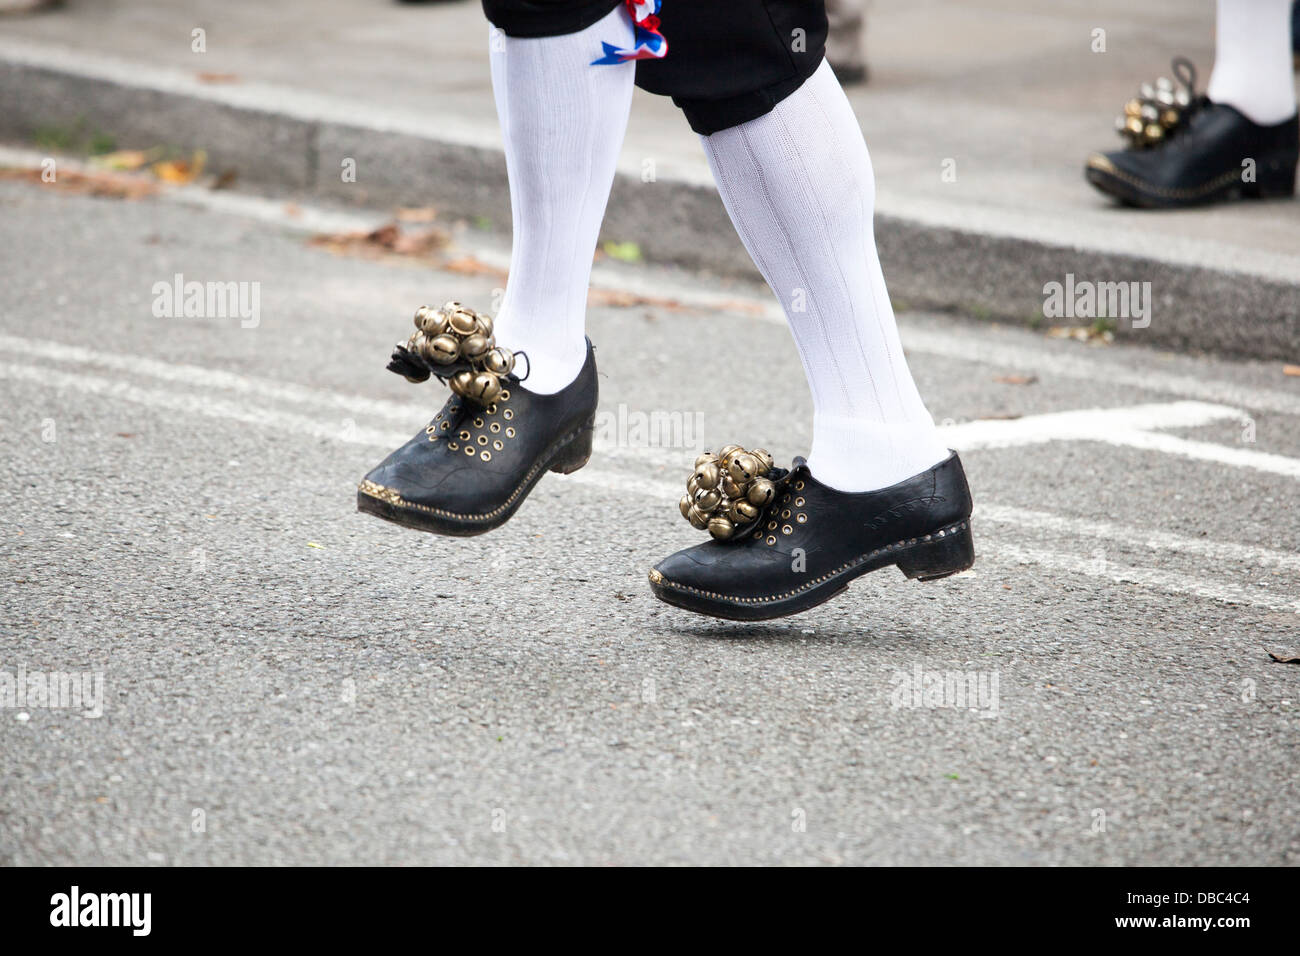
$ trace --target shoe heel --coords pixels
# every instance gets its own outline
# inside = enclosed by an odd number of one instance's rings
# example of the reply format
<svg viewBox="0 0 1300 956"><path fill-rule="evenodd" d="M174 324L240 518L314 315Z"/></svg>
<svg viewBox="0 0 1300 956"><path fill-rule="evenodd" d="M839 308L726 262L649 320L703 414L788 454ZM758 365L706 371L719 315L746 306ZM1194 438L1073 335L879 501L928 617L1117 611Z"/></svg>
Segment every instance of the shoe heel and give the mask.
<svg viewBox="0 0 1300 956"><path fill-rule="evenodd" d="M1296 172L1298 156L1293 153L1274 153L1259 159L1255 182L1242 184L1242 197L1260 199L1292 197L1295 193Z"/></svg>
<svg viewBox="0 0 1300 956"><path fill-rule="evenodd" d="M942 532L942 538L932 534L930 541L920 541L899 558L897 565L907 578L925 581L939 579L970 568L974 561L974 550L969 521L960 528Z"/></svg>
<svg viewBox="0 0 1300 956"><path fill-rule="evenodd" d="M550 471L561 474L572 474L588 463L592 453L594 430L594 418L589 421L582 428L557 455L550 467Z"/></svg>

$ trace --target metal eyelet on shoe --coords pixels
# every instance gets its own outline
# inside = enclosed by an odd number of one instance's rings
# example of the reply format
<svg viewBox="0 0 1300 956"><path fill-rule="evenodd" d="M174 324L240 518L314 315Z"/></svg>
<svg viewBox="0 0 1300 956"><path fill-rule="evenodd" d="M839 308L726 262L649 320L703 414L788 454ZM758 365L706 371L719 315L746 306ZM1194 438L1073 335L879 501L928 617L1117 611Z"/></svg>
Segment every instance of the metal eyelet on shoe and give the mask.
<svg viewBox="0 0 1300 956"><path fill-rule="evenodd" d="M471 433L467 430L462 430L459 434L459 438L463 441L469 441L471 438Z"/></svg>
<svg viewBox="0 0 1300 956"><path fill-rule="evenodd" d="M801 524L807 522L807 515L802 513L801 513L796 516L796 521Z"/></svg>
<svg viewBox="0 0 1300 956"><path fill-rule="evenodd" d="M506 429L506 434L509 439L515 437L516 433L515 429L512 427Z"/></svg>
<svg viewBox="0 0 1300 956"><path fill-rule="evenodd" d="M482 418L477 418L473 420L474 427L479 428L484 427L485 423Z"/></svg>
<svg viewBox="0 0 1300 956"><path fill-rule="evenodd" d="M781 512L781 516L784 520L790 518L791 514L790 510L786 509Z"/></svg>
<svg viewBox="0 0 1300 956"><path fill-rule="evenodd" d="M498 451L503 450L503 443L499 440L493 441L493 448Z"/></svg>
<svg viewBox="0 0 1300 956"><path fill-rule="evenodd" d="M502 412L504 418L508 420L513 419L513 410L507 409Z"/></svg>
<svg viewBox="0 0 1300 956"><path fill-rule="evenodd" d="M793 529L789 524L782 526L782 532L784 535L788 535L792 533Z"/></svg>
<svg viewBox="0 0 1300 956"><path fill-rule="evenodd" d="M775 530L777 527L777 521L772 521L767 524L768 530Z"/></svg>
<svg viewBox="0 0 1300 956"><path fill-rule="evenodd" d="M508 389L503 389L499 396L502 401L507 401L510 397L510 393Z"/></svg>
<svg viewBox="0 0 1300 956"><path fill-rule="evenodd" d="M492 456L490 451L483 450L480 456L483 461L487 462L491 460Z"/></svg>
<svg viewBox="0 0 1300 956"><path fill-rule="evenodd" d="M796 482L795 486L796 490L800 490L800 491L804 489L804 481L800 480L801 481Z"/></svg>
<svg viewBox="0 0 1300 956"><path fill-rule="evenodd" d="M769 535L766 539L766 545L773 546L776 542L776 537Z"/></svg>
<svg viewBox="0 0 1300 956"><path fill-rule="evenodd" d="M443 422L440 427L441 430L449 430L450 426L450 422Z"/></svg>
<svg viewBox="0 0 1300 956"><path fill-rule="evenodd" d="M459 445L455 442L449 442L448 447L451 451L455 451L459 450Z"/></svg>
<svg viewBox="0 0 1300 956"><path fill-rule="evenodd" d="M805 499L802 497L798 497L794 503L796 507L802 507L805 503Z"/></svg>
<svg viewBox="0 0 1300 956"><path fill-rule="evenodd" d="M477 440L480 445L486 446L488 443L488 439L486 435L480 435Z"/></svg>
<svg viewBox="0 0 1300 956"><path fill-rule="evenodd" d="M494 422L490 425L490 430L493 434L501 432L501 427L500 423Z"/></svg>
<svg viewBox="0 0 1300 956"><path fill-rule="evenodd" d="M465 451L466 455L473 457L476 453L474 446L466 446Z"/></svg>

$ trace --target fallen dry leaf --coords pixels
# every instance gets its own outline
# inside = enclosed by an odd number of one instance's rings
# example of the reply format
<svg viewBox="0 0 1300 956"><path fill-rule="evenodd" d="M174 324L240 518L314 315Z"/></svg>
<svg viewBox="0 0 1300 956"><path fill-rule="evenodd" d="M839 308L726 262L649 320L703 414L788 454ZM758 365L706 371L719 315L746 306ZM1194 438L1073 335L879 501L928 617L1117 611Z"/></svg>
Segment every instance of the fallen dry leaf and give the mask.
<svg viewBox="0 0 1300 956"><path fill-rule="evenodd" d="M1110 344L1114 339L1114 333L1108 330L1098 330L1092 327L1078 326L1080 327L1051 327L1047 333L1048 338L1070 339L1082 342L1091 342L1095 344Z"/></svg>
<svg viewBox="0 0 1300 956"><path fill-rule="evenodd" d="M43 187L71 193L107 198L135 200L157 193L157 185L135 176L106 172L84 173L67 170L60 171L52 182L43 181L41 169L0 169L0 179L28 181Z"/></svg>
<svg viewBox="0 0 1300 956"><path fill-rule="evenodd" d="M1283 374L1287 376L1300 377L1300 365L1287 364L1282 367Z"/></svg>
<svg viewBox="0 0 1300 956"><path fill-rule="evenodd" d="M209 84L223 84L236 83L240 82L240 77L236 74L232 73L212 72L203 71L195 74L199 82Z"/></svg>
<svg viewBox="0 0 1300 956"><path fill-rule="evenodd" d="M213 190L221 190L233 187L238 177L237 171L233 169L227 169L218 175L213 182L210 188Z"/></svg>
<svg viewBox="0 0 1300 956"><path fill-rule="evenodd" d="M133 171L138 170L158 158L158 150L120 150L92 158L91 163L96 166L117 171Z"/></svg>
<svg viewBox="0 0 1300 956"><path fill-rule="evenodd" d="M1035 375L1002 375L994 377L994 382L1011 385L1030 385L1038 382L1038 377Z"/></svg>
<svg viewBox="0 0 1300 956"><path fill-rule="evenodd" d="M1281 663L1296 664L1300 664L1300 655L1285 656L1280 656L1269 651L1268 654L1273 661Z"/></svg>
<svg viewBox="0 0 1300 956"><path fill-rule="evenodd" d="M489 265L471 255L465 255L449 261L443 264L442 268L450 272L465 275L490 276L498 278L504 282L508 274L506 269Z"/></svg>
<svg viewBox="0 0 1300 956"><path fill-rule="evenodd" d="M607 307L626 308L649 306L676 312L684 312L691 311L690 307L683 305L675 300L641 295L622 290L599 288L590 288L588 301L590 305Z"/></svg>
<svg viewBox="0 0 1300 956"><path fill-rule="evenodd" d="M317 234L309 242L340 255L355 255L368 258L388 256L429 259L449 243L450 237L443 229L434 228L418 232L405 232L394 222L369 232L361 231L330 234Z"/></svg>
<svg viewBox="0 0 1300 956"><path fill-rule="evenodd" d="M206 153L200 149L194 153L189 160L165 160L153 163L150 168L156 177L165 182L176 184L185 184L192 183L202 172L206 163Z"/></svg>

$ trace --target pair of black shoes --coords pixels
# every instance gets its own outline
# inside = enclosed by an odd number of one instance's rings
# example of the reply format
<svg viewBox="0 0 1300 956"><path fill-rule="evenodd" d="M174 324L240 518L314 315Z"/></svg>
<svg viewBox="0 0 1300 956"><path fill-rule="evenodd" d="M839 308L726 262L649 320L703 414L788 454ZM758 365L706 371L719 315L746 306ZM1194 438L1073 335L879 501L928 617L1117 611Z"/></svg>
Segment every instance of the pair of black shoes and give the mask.
<svg viewBox="0 0 1300 956"><path fill-rule="evenodd" d="M738 620L768 619L801 612L831 599L865 572L895 564L909 578L931 581L971 567L974 557L970 527L971 497L957 454L930 469L889 488L852 495L818 483L801 459L788 471L773 467L769 456L729 446L722 456L701 456L682 513L720 538L673 554L649 572L652 591L669 604L707 615ZM598 389L594 352L589 341L586 361L576 380L558 393L543 396L529 391L507 362L484 362L475 336L491 322L451 302L442 310L460 319L464 332L449 331L443 314L416 320L429 329L396 350L390 368L416 381L431 374L450 382L454 393L430 424L366 475L357 489L358 510L419 530L462 536L481 534L506 522L547 470L570 474L590 459ZM450 359L453 344L461 354Z"/></svg>
<svg viewBox="0 0 1300 956"><path fill-rule="evenodd" d="M1085 165L1085 177L1095 188L1127 205L1150 208L1179 208L1238 198L1280 198L1294 195L1297 165L1300 160L1300 121L1296 116L1274 125L1257 124L1230 105L1214 102L1195 91L1195 71L1188 60L1177 58L1172 66L1177 82L1162 78L1154 85L1144 84L1116 122L1128 148L1090 155Z"/></svg>

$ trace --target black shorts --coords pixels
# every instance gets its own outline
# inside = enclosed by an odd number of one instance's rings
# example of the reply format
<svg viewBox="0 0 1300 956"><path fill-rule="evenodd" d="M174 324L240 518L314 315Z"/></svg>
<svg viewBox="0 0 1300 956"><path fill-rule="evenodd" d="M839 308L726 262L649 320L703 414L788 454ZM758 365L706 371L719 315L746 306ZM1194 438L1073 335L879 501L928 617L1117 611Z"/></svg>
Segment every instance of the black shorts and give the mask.
<svg viewBox="0 0 1300 956"><path fill-rule="evenodd" d="M765 113L800 86L819 65L824 55L827 27L824 0L663 0L660 16L661 30L669 46L664 59L637 61L636 84L649 92L671 96L697 133L708 134L751 120ZM481 0L488 19L508 35L525 38L561 35L585 29L622 4L622 0Z"/></svg>

